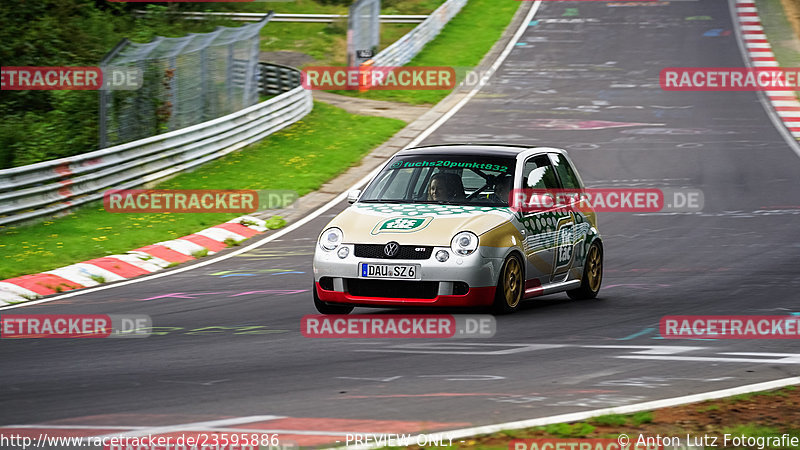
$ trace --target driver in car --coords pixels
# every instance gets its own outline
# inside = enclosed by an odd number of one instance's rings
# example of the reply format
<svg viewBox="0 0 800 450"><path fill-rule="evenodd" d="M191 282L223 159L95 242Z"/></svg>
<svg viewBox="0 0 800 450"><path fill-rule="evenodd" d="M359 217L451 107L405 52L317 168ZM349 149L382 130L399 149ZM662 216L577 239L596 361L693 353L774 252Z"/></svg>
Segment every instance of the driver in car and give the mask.
<svg viewBox="0 0 800 450"><path fill-rule="evenodd" d="M447 202L459 200L463 200L465 196L461 179L457 174L440 172L432 176L428 192L428 200L438 202Z"/></svg>

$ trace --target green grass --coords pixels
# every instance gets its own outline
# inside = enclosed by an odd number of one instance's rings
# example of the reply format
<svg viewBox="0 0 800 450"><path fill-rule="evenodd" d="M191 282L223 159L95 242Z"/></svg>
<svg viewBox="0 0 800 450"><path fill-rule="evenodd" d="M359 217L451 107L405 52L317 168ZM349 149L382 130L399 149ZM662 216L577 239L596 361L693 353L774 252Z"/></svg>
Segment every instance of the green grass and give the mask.
<svg viewBox="0 0 800 450"><path fill-rule="evenodd" d="M795 45L795 39L794 32L786 17L786 14L780 0L758 0L756 4L760 18L766 34L776 58L779 62L781 67L800 67L800 53Z"/></svg>
<svg viewBox="0 0 800 450"><path fill-rule="evenodd" d="M635 413L630 416L631 422L633 425L637 426L644 423L649 423L653 421L653 416L652 412L646 411L640 412Z"/></svg>
<svg viewBox="0 0 800 450"><path fill-rule="evenodd" d="M710 405L708 406L707 406L700 408L697 409L698 412L707 412L719 410L720 407L717 405Z"/></svg>
<svg viewBox="0 0 800 450"><path fill-rule="evenodd" d="M299 52L307 54L316 60L315 65L331 65L346 60L346 24L343 29L340 24L300 23L289 23L278 22L269 24L262 29L260 51L274 51L285 50Z"/></svg>
<svg viewBox="0 0 800 450"><path fill-rule="evenodd" d="M325 182L355 164L374 147L385 141L404 126L404 122L393 119L353 115L332 106L316 103L312 112L301 121L257 143L205 165L190 173L184 173L158 185L159 189L294 189L301 196L318 188ZM99 204L77 210L74 214L30 226L0 227L0 279L44 271L92 258L121 253L142 246L183 236L234 218L237 214L200 214L108 213ZM286 223L279 217L268 221L276 228Z"/></svg>
<svg viewBox="0 0 800 450"><path fill-rule="evenodd" d="M293 51L307 54L316 60L303 66L343 66L347 63L346 34L346 24L343 20L332 24L314 23L292 23L278 22L269 24L262 29L261 34L260 50L265 52L284 51ZM413 29L416 24L382 24L379 49L385 48Z"/></svg>
<svg viewBox="0 0 800 450"><path fill-rule="evenodd" d="M780 431L776 428L763 426L755 424L745 424L741 425L738 425L734 427L729 427L723 428L723 432L730 435L739 436L743 435L749 437L772 436L780 435Z"/></svg>
<svg viewBox="0 0 800 450"><path fill-rule="evenodd" d="M203 249L192 252L192 256L199 259L200 258L207 256L208 256L208 249L204 248Z"/></svg>
<svg viewBox="0 0 800 450"><path fill-rule="evenodd" d="M590 422L595 425L610 426L617 426L630 425L637 426L646 423L650 423L653 419L652 412L645 411L626 415L616 414L612 414L600 416L590 419Z"/></svg>
<svg viewBox="0 0 800 450"><path fill-rule="evenodd" d="M346 45L347 21L342 19L330 24L278 22L269 23L262 29L260 50L265 51L289 50L307 54L316 60L312 65L327 65L342 66L347 63L347 50ZM277 13L348 14L347 7L332 5L322 5L310 0L298 0L293 2L274 4L265 3L232 5L235 10L243 10L264 12L273 8ZM428 14L442 4L445 0L383 0L381 14ZM383 49L413 29L417 24L384 24L380 28L380 40L379 49Z"/></svg>
<svg viewBox="0 0 800 450"><path fill-rule="evenodd" d="M537 428L546 432L547 433L560 438L574 438L587 436L595 430L595 427L586 423L581 422L577 423L571 424L564 423L548 425L544 427Z"/></svg>
<svg viewBox="0 0 800 450"><path fill-rule="evenodd" d="M439 35L424 48L407 66L447 66L456 68L475 67L501 36L522 2L489 0L471 0L446 26ZM449 94L449 90L387 90L385 91L371 91L362 93L355 91L335 91L336 93L373 99L418 104L436 104Z"/></svg>
<svg viewBox="0 0 800 450"><path fill-rule="evenodd" d="M500 450L509 448L509 442L513 439L569 439L580 438L616 440L622 432L634 439L639 435L652 437L656 435L680 437L686 434L694 436L720 436L726 433L730 438L742 436L759 439L766 445L766 438L777 438L785 434L792 436L800 435L796 422L789 422L788 416L782 423L775 425L769 416L774 414L776 408L796 408L796 399L782 399L797 389L795 385L776 390L747 394L747 398L766 395L775 397L780 404L776 406L762 404L754 415L755 419L745 423L735 422L731 426L716 425L712 423L698 424L694 430L692 425L685 429L680 423L666 423L663 419L655 423L652 410L630 414L611 414L588 419L588 423L564 423L521 429L499 431L494 433L461 439L450 448L457 449L484 450ZM702 408L698 412L716 410L735 402L730 400L739 396L729 398L707 401L697 406ZM795 448L775 446L770 442L765 449L786 450ZM732 447L733 443L729 441L725 449L751 449L757 447ZM716 443L716 448L723 448L723 442L720 438ZM591 424L605 427L610 429L597 429Z"/></svg>
<svg viewBox="0 0 800 450"><path fill-rule="evenodd" d="M798 51L797 37L786 17L787 14L782 5L780 0L757 0L756 5L762 25L776 59L781 67L787 68L792 67L800 67L800 51ZM798 97L798 92L786 91L787 95L793 94Z"/></svg>
<svg viewBox="0 0 800 450"><path fill-rule="evenodd" d="M610 414L608 415L600 416L592 419L591 422L595 424L611 426L616 426L623 425L627 423L627 417L623 415L617 414Z"/></svg>
<svg viewBox="0 0 800 450"><path fill-rule="evenodd" d="M746 401L751 399L757 396L765 396L769 397L772 396L787 397L788 393L787 392L795 390L797 388L794 386L790 386L781 389L769 391L763 391L741 394L735 395L728 398L730 402Z"/></svg>

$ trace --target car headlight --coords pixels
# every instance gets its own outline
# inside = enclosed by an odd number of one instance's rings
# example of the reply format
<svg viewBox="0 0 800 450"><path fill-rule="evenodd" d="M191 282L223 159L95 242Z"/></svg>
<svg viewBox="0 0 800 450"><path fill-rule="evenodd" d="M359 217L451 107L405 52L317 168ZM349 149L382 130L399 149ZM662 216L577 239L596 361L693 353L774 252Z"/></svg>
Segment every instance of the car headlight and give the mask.
<svg viewBox="0 0 800 450"><path fill-rule="evenodd" d="M325 230L320 236L319 240L319 244L322 249L326 251L332 251L336 249L342 242L343 238L343 233L341 229L334 227Z"/></svg>
<svg viewBox="0 0 800 450"><path fill-rule="evenodd" d="M478 245L478 237L473 232L465 231L455 235L451 242L451 249L456 255L463 256L469 255L477 249Z"/></svg>

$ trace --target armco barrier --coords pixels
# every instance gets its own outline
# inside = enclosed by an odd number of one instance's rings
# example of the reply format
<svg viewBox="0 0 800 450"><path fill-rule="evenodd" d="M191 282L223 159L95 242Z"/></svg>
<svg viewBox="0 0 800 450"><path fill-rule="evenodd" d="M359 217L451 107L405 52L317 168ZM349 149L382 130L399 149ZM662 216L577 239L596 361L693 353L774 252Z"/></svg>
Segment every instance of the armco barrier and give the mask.
<svg viewBox="0 0 800 450"><path fill-rule="evenodd" d="M7 169L0 170L0 226L50 216L82 204L100 200L105 190L110 188L125 189L143 185L197 166L232 152L261 139L299 120L311 111L313 104L311 92L299 86L299 70L279 66L275 70L292 69L297 75L283 78L277 89L291 89L273 98L220 118L171 132L75 156ZM296 79L294 87L288 84Z"/></svg>
<svg viewBox="0 0 800 450"><path fill-rule="evenodd" d="M402 66L406 64L421 51L423 47L435 37L441 30L462 8L468 0L448 0L433 12L421 23L411 31L373 57L372 66Z"/></svg>
<svg viewBox="0 0 800 450"><path fill-rule="evenodd" d="M258 22L268 15L264 13L209 12L176 12L168 12L169 15L180 16L187 20L206 20L210 18L224 18L236 21L251 22ZM321 23L332 23L338 21L347 19L349 15L327 14L274 14L269 22ZM429 16L427 15L379 15L380 23L421 23ZM134 15L138 17L146 17L149 13L144 10L135 10Z"/></svg>
<svg viewBox="0 0 800 450"><path fill-rule="evenodd" d="M290 91L296 87L301 85L301 72L292 67L268 63L259 63L259 77L258 84L259 92L263 95L275 95Z"/></svg>

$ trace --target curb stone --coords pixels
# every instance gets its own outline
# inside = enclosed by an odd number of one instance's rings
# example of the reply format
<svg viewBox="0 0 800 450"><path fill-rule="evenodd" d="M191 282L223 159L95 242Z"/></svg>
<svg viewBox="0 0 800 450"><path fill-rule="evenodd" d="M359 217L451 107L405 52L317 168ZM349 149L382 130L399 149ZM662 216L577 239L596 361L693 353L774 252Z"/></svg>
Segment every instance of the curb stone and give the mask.
<svg viewBox="0 0 800 450"><path fill-rule="evenodd" d="M73 264L37 274L25 275L0 281L0 306L25 302L47 295L98 285L103 283L127 279L159 271L177 264L194 260L202 253L210 255L228 247L227 240L239 242L266 231L266 221L249 215L245 215L187 236L160 242L129 251L124 254L107 256Z"/></svg>
<svg viewBox="0 0 800 450"><path fill-rule="evenodd" d="M744 45L753 68L778 68L779 66L763 28L754 0L736 0L735 11ZM791 134L796 139L800 139L800 103L792 91L764 91L773 109Z"/></svg>

